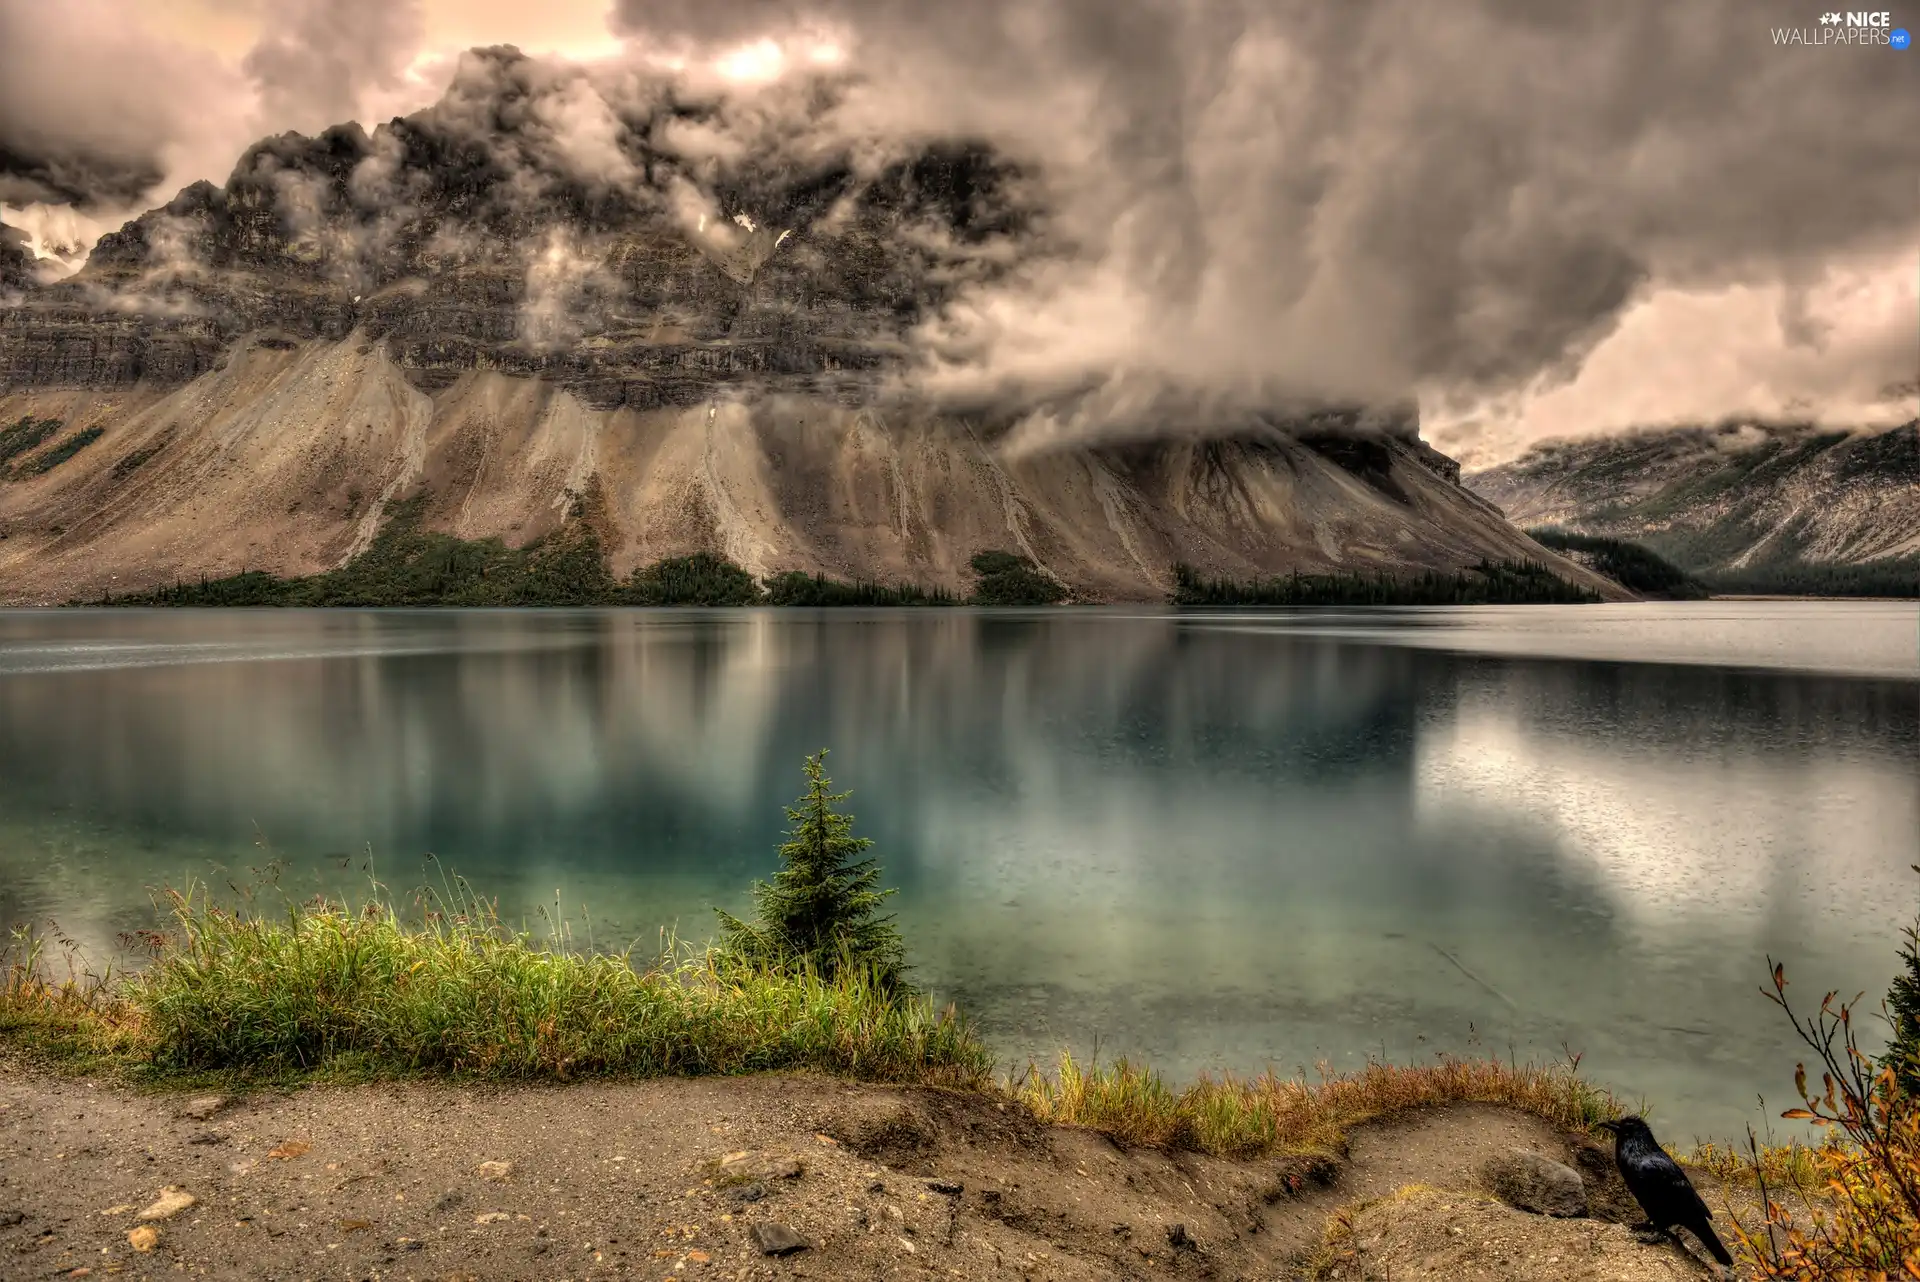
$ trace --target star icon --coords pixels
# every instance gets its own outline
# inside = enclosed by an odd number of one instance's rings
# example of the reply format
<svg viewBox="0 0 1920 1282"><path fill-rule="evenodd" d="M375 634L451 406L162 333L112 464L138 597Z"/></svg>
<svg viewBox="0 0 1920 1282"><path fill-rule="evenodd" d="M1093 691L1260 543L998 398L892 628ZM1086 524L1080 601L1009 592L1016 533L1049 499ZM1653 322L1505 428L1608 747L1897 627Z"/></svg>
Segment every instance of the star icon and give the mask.
<svg viewBox="0 0 1920 1282"><path fill-rule="evenodd" d="M1825 12L1821 18L1822 25L1836 25L1840 23L1841 19L1841 15L1836 12Z"/></svg>

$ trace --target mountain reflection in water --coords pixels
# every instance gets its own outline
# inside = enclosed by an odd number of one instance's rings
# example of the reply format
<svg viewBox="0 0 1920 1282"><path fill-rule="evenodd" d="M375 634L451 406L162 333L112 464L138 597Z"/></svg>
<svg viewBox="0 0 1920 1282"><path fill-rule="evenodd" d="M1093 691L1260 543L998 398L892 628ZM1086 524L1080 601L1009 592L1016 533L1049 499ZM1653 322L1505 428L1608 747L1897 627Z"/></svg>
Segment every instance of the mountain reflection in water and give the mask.
<svg viewBox="0 0 1920 1282"><path fill-rule="evenodd" d="M555 899L603 945L655 947L662 927L705 938L715 905L742 907L750 878L768 873L804 752L830 746L830 770L882 862L921 981L973 1011L1002 1055L1048 1060L1063 1046L1148 1059L1174 1077L1474 1050L1546 1059L1574 1049L1595 1078L1652 1102L1671 1137L1738 1134L1763 1093L1776 1108L1790 1095L1796 1044L1758 990L1771 954L1814 989L1883 990L1920 892L1911 864L1920 827L1920 678L1911 605L1715 602L1668 606L1189 614L1142 611L0 613L0 920L53 919L98 956L154 916L147 888L199 878L227 897L275 860L290 893L356 892L366 863L400 892L453 868L521 921Z"/></svg>

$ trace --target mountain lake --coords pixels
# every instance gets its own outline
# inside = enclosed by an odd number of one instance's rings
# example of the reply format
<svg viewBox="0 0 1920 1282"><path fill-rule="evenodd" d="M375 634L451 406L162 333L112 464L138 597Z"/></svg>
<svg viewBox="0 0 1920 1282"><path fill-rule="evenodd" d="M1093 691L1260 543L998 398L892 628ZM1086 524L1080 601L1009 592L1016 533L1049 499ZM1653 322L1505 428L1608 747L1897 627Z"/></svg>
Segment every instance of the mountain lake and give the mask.
<svg viewBox="0 0 1920 1282"><path fill-rule="evenodd" d="M0 612L0 924L53 922L95 966L126 963L125 933L155 925L158 888L200 885L225 902L365 894L376 879L403 902L458 875L540 935L562 918L575 945L655 953L667 931L696 943L770 871L806 753L820 748L885 873L918 981L971 1013L1008 1064L1049 1063L1063 1049L1150 1062L1178 1082L1204 1071L1296 1073L1461 1052L1548 1062L1577 1052L1583 1072L1649 1107L1668 1141L1737 1137L1788 1107L1801 1046L1762 992L1770 958L1785 962L1803 1006L1831 988L1878 1005L1920 891L1920 608L1909 602L1710 601L1573 607L1179 612L1162 609L835 611Z"/></svg>

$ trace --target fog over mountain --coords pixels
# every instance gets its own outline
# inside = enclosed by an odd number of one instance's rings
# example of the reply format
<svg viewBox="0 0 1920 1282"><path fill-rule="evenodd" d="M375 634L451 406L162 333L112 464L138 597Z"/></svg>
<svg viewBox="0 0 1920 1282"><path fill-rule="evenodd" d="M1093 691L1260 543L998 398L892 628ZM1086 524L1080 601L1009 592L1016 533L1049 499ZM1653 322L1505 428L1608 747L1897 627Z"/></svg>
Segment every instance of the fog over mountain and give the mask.
<svg viewBox="0 0 1920 1282"><path fill-rule="evenodd" d="M435 111L529 176L566 174L595 200L665 200L683 217L731 228L744 172L783 173L787 184L876 174L935 143L979 147L1006 167L1000 210L1022 218L946 259L942 297L911 328L917 388L962 402L1018 400L1030 407L1008 447L1031 448L1164 432L1301 398L1378 402L1418 392L1434 439L1471 457L1500 456L1534 435L1793 407L1824 421L1891 421L1912 416L1920 62L1891 49L1780 47L1769 30L1818 20L1786 0L1544 5L1497 0L1445 4L1110 0L989 0L946 10L895 0L617 2L603 16L619 50L585 63L548 58L501 81L498 56L449 62L447 7L418 0L195 0L162 13L116 0L0 1L0 200L46 252L55 233L78 240L202 177L218 181L250 138L420 108L453 83ZM493 35L550 48L543 26L579 31L583 5L497 23ZM555 261L555 290L591 293L585 274ZM397 205L405 196L373 185L355 198ZM827 210L764 210L774 220Z"/></svg>

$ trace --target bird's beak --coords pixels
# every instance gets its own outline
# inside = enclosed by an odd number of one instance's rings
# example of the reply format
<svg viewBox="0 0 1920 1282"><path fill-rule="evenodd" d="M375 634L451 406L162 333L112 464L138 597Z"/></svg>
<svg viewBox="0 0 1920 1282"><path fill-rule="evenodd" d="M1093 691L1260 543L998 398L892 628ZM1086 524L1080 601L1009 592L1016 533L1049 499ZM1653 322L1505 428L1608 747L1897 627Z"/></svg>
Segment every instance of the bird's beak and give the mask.
<svg viewBox="0 0 1920 1282"><path fill-rule="evenodd" d="M1617 1133L1619 1124L1615 1121L1603 1121L1597 1124L1599 1128L1610 1132Z"/></svg>

